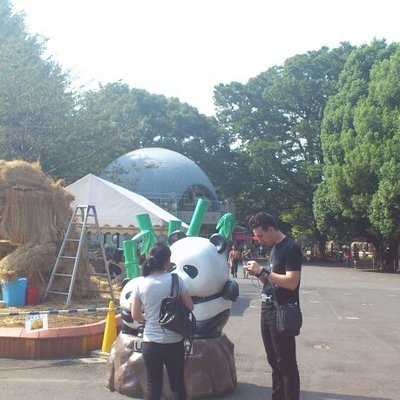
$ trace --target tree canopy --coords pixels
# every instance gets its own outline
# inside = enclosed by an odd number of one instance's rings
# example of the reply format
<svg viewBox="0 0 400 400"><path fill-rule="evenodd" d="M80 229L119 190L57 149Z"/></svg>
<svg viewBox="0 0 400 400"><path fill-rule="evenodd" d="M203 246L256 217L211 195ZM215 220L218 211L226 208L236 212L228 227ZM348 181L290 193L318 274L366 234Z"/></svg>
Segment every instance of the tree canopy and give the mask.
<svg viewBox="0 0 400 400"><path fill-rule="evenodd" d="M29 36L26 31L22 16L18 14L12 14L9 1L1 0L0 5L0 158L11 160L15 158L33 161L40 160L45 171L59 162L59 150L63 147L65 136L69 133L73 113L74 101L72 93L67 90L69 81L66 74L62 72L60 67L50 59L46 60L42 59L44 44L35 36Z"/></svg>
<svg viewBox="0 0 400 400"><path fill-rule="evenodd" d="M80 100L77 115L77 126L80 130L80 138L84 148L91 149L98 154L97 161L89 160L83 164L87 171L101 171L106 165L117 157L137 148L148 147L164 147L181 153L196 161L199 166L207 171L217 185L223 183L223 172L225 168L225 160L229 159L229 145L226 134L218 129L214 119L201 115L195 108L180 102L176 99L150 93L144 90L131 88L127 85L120 82L104 85L98 90L85 93Z"/></svg>
<svg viewBox="0 0 400 400"><path fill-rule="evenodd" d="M177 151L196 161L209 175L217 187L224 184L224 175L230 155L229 143L225 132L219 129L214 119L200 114L196 109L173 98L152 94L144 90L132 89L120 82L111 83L94 90L83 93L69 91L69 78L54 61L42 58L45 42L41 37L28 35L21 14L13 14L8 0L0 0L0 158L33 161L39 160L45 172L57 178L63 178L68 183L90 172L97 173L118 156L134 149L149 146L158 146Z"/></svg>
<svg viewBox="0 0 400 400"><path fill-rule="evenodd" d="M347 57L353 48L344 42L339 48L331 50L326 47L289 58L283 66L277 66L269 69L244 85L237 83L217 86L215 92L218 120L230 134L232 142L238 144L236 152L243 163L236 165L236 171L245 170L248 176L245 182L254 182L246 188L241 185L235 200L242 212L262 208L267 210L293 225L308 229L318 236L312 211L313 194L316 186L321 180L323 157L320 141L320 126L327 99L336 93L337 80ZM245 172L238 172L240 177Z"/></svg>
<svg viewBox="0 0 400 400"><path fill-rule="evenodd" d="M385 41L376 41L369 45L365 45L353 51L342 71L339 80L339 92L328 101L322 128L321 137L325 160L324 167L324 181L316 193L314 210L320 229L326 229L327 221L334 222L330 229L340 228L345 218L349 226L353 237L362 237L373 242L382 252L384 241L392 242L398 235L399 198L398 185L394 177L398 170L399 114L399 48L397 44L387 45Z"/></svg>
<svg viewBox="0 0 400 400"><path fill-rule="evenodd" d="M400 44L394 43L389 45L383 40L374 40L371 44L358 47L345 43L334 49L324 47L288 58L283 65L271 67L245 83L218 84L214 89L216 117L207 117L190 105L117 82L101 85L98 89L80 93L71 91L69 74L50 58L44 58L45 39L27 34L22 14L13 13L9 0L0 0L0 160L20 159L41 162L43 170L54 178L64 178L67 184L90 172L99 173L118 156L141 147L164 147L185 155L195 161L210 177L220 197L232 200L236 207L235 213L239 223L244 223L247 214L260 209L267 210L285 222L300 239L300 231L313 238L323 252L325 237L347 241L357 237L372 241L381 254L387 245L393 253L397 248L400 229L400 186L398 179L400 168Z"/></svg>

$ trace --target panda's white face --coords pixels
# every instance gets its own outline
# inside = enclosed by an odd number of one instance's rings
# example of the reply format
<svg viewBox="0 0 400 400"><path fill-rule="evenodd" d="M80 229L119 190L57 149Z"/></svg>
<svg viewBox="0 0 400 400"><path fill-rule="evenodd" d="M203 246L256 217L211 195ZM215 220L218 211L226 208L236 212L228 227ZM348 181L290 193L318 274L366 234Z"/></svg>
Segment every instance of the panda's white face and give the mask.
<svg viewBox="0 0 400 400"><path fill-rule="evenodd" d="M171 263L176 265L174 271L181 277L187 285L191 296L195 296L204 297L219 293L229 278L228 264L226 255L218 253L216 246L207 239L199 237L187 237L177 241L171 245Z"/></svg>
<svg viewBox="0 0 400 400"><path fill-rule="evenodd" d="M136 286L136 279L130 279L125 285L121 291L120 298L120 306L121 308L126 310L130 310L131 305L132 301L132 292L135 290Z"/></svg>
<svg viewBox="0 0 400 400"><path fill-rule="evenodd" d="M131 306L133 298L133 292L135 291L137 283L139 278L136 278L129 280L125 285L121 291L120 298L120 305L121 309L129 313L130 313L131 309ZM136 329L140 325L137 321L133 321L133 323L129 323L125 322L130 328L132 328Z"/></svg>

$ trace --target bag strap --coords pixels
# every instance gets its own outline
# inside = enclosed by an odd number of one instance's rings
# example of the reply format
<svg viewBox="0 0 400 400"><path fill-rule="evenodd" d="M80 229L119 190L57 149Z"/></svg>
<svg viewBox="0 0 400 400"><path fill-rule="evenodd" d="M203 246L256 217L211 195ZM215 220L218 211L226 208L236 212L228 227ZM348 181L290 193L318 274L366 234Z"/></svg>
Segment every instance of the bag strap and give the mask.
<svg viewBox="0 0 400 400"><path fill-rule="evenodd" d="M172 273L171 276L172 277L170 295L172 297L178 297L179 295L179 279L177 274L176 273Z"/></svg>
<svg viewBox="0 0 400 400"><path fill-rule="evenodd" d="M273 301L276 309L277 309L279 304L277 298L277 293L274 284L270 282L270 285L272 289L273 295ZM296 301L299 307L300 307L300 301L299 294L299 290L297 290L297 297Z"/></svg>
<svg viewBox="0 0 400 400"><path fill-rule="evenodd" d="M270 282L269 284L270 284L272 290L273 296L273 300L275 308L276 309L278 309L278 304L276 290L274 284Z"/></svg>

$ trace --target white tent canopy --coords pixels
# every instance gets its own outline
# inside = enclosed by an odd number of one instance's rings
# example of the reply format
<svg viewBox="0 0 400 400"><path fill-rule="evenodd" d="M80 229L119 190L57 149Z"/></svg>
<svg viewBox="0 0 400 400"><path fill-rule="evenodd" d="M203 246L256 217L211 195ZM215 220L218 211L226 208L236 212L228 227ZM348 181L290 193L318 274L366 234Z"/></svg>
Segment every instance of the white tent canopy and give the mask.
<svg viewBox="0 0 400 400"><path fill-rule="evenodd" d="M178 218L174 216L144 197L92 174L89 174L66 187L76 198L72 204L73 208L78 205L93 205L95 206L100 226L119 227L127 228L134 227L138 227L136 219L136 215L143 214L149 214L153 226L163 226L167 227L170 220L177 220ZM182 222L182 227L188 228L187 224Z"/></svg>

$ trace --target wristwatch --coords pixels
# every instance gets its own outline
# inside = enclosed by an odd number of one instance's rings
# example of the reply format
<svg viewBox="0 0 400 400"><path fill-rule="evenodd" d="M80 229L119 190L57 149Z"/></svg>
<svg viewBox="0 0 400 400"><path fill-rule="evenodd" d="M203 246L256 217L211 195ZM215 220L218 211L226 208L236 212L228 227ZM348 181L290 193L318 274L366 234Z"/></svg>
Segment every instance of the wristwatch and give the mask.
<svg viewBox="0 0 400 400"><path fill-rule="evenodd" d="M258 274L255 274L255 277L259 278L260 277L268 278L269 274L270 276L271 270L264 267L260 270L262 271Z"/></svg>

